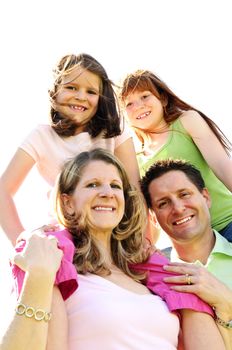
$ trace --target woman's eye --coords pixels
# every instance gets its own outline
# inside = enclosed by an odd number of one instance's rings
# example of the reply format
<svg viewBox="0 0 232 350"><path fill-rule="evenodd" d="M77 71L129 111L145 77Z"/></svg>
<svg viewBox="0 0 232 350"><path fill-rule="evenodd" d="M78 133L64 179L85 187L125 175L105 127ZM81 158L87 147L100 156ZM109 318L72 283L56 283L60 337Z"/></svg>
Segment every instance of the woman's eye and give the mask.
<svg viewBox="0 0 232 350"><path fill-rule="evenodd" d="M145 94L147 95L143 95L142 98L145 99L149 97L151 95L149 94Z"/></svg>
<svg viewBox="0 0 232 350"><path fill-rule="evenodd" d="M122 189L122 187L118 184L111 184L111 188L118 189Z"/></svg>
<svg viewBox="0 0 232 350"><path fill-rule="evenodd" d="M126 104L126 108L128 108L132 106L132 103L131 102Z"/></svg>
<svg viewBox="0 0 232 350"><path fill-rule="evenodd" d="M85 187L90 188L96 188L97 187L97 183L90 183Z"/></svg>

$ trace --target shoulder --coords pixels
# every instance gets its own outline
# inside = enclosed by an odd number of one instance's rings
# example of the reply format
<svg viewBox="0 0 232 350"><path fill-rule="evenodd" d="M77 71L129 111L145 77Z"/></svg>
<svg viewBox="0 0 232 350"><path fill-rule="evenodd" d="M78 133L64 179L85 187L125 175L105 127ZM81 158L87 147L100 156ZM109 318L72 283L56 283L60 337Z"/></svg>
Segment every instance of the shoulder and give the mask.
<svg viewBox="0 0 232 350"><path fill-rule="evenodd" d="M193 110L189 110L182 113L179 119L181 123L186 130L190 135L194 133L195 134L202 130L208 129L209 127L207 123L204 119L198 112Z"/></svg>

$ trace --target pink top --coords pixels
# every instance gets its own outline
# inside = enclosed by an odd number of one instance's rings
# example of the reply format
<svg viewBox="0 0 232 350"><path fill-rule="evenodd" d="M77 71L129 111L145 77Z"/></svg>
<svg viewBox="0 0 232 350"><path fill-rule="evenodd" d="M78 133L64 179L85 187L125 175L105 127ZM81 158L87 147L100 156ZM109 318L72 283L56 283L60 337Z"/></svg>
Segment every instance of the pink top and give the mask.
<svg viewBox="0 0 232 350"><path fill-rule="evenodd" d="M20 147L22 149L32 157L36 163L39 173L48 184L53 187L55 183L56 178L65 162L84 151L90 151L91 149L100 148L106 149L114 153L115 149L127 140L132 137L130 130L127 124L125 122L122 128L122 134L116 137L104 139L101 134L95 138L91 138L88 132L84 132L70 137L61 137L54 131L50 125L39 125L29 134Z"/></svg>
<svg viewBox="0 0 232 350"><path fill-rule="evenodd" d="M63 255L60 267L56 275L55 283L59 288L61 292L63 299L65 300L76 290L78 286L76 269L72 262L75 251L75 247L72 241L72 237L70 233L66 230L55 232L50 232L46 234L55 236L58 240L58 247L63 251ZM12 272L15 283L15 287L16 295L19 296L22 288L25 272L16 265L12 265ZM16 252L21 252L26 244L25 240L21 240L15 247Z"/></svg>
<svg viewBox="0 0 232 350"><path fill-rule="evenodd" d="M198 297L196 295L189 293L182 293L170 289L171 284L165 283L163 280L164 277L173 276L174 274L164 270L163 266L168 264L169 260L164 256L155 252L148 260L146 263L137 264L131 266L132 269L142 271L148 271L146 283L147 288L151 290L155 294L159 295L167 304L170 311L173 311L181 309L191 309L196 311L205 312L213 316L214 314L212 308ZM62 259L60 268L57 273L55 283L59 288L64 299L65 300L77 289L78 285L76 269L72 262L75 251L75 247L73 243L71 234L66 229L58 232L49 232L48 235L54 235L59 241L58 247L63 250L64 255ZM23 283L25 272L15 265L12 265L12 271L15 282L17 296L20 293ZM16 251L20 253L25 245L25 241L21 241L16 247Z"/></svg>

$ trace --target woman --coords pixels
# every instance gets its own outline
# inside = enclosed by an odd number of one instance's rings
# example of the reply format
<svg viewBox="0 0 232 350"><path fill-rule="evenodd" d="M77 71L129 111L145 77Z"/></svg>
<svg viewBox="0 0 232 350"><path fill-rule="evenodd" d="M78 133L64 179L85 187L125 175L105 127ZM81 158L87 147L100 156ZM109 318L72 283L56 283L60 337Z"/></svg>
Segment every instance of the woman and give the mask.
<svg viewBox="0 0 232 350"><path fill-rule="evenodd" d="M52 287L62 254L56 247L55 237L31 236L21 253L15 256L14 262L26 272L23 286L18 301L17 312L2 343L2 350L14 349L17 343L17 350L67 349L71 350L88 349L166 349L181 349L180 323L183 335L182 339L185 350L194 349L205 350L210 347L216 350L225 349L224 343L213 319L208 313L193 311L195 307L182 309L179 313L169 311L167 305L158 295L152 294L145 285L146 274L132 268L136 263L146 263L151 255L144 245L144 228L146 213L143 202L138 193L130 184L126 173L121 164L112 154L105 150L99 149L88 152L83 152L65 166L58 179L56 199L56 209L60 221L72 237L75 247L73 263L78 273L78 288L63 302L60 290L65 282L67 289L73 277L67 268L67 250L63 249L64 253L61 264L63 268L62 279L56 280L57 286L52 294ZM175 310L180 309L177 295L181 295L182 302L194 296L190 294L177 294L172 298L176 304ZM55 234L61 247L60 237L61 233ZM41 317L41 322L36 321L35 318ZM200 306L194 310L204 310ZM51 262L53 254L55 263ZM52 314L50 319L50 309Z"/></svg>

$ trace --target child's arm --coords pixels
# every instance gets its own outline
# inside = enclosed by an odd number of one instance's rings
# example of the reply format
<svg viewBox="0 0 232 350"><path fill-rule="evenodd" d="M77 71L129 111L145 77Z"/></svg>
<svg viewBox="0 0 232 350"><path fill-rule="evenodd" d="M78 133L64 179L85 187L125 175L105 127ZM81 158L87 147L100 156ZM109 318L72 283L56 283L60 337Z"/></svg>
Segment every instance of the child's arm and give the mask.
<svg viewBox="0 0 232 350"><path fill-rule="evenodd" d="M35 163L34 159L31 156L21 149L18 149L5 171L2 175L0 179L0 199L1 197L0 206L0 223L3 230L9 239L12 243L14 245L18 236L24 229L19 217L15 204L13 200L13 197L18 190L21 185L29 172Z"/></svg>

